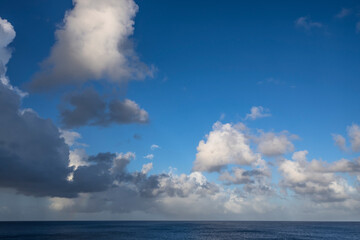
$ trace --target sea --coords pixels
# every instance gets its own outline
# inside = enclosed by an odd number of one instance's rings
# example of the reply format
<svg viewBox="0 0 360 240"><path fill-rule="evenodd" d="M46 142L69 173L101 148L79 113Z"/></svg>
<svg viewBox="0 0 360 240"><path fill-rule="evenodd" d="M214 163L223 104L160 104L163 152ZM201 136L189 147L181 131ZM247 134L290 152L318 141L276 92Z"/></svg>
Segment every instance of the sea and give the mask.
<svg viewBox="0 0 360 240"><path fill-rule="evenodd" d="M60 221L58 222L53 221L49 222L0 222L0 240L93 240L142 239L207 239L211 240L218 239L328 239L360 239L360 222L273 222L243 221L138 221Z"/></svg>

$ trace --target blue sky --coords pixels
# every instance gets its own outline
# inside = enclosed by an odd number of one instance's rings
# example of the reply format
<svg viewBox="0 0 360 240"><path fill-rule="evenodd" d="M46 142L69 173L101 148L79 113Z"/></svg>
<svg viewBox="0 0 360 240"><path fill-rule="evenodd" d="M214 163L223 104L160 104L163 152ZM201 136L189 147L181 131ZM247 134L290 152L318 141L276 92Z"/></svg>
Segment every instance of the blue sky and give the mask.
<svg viewBox="0 0 360 240"><path fill-rule="evenodd" d="M341 158L356 162L359 157L357 146L357 129L350 127L360 125L359 85L360 67L360 4L356 1L300 1L296 2L280 1L206 1L140 1L136 1L139 10L126 20L134 20L134 29L124 38L129 45L116 51L131 51L131 57L136 56L141 63L135 61L133 69L145 66L149 68L140 79L120 76L112 73L123 66L116 66L105 74L80 76L81 81L68 74L52 87L34 90L30 85L38 79L49 82L59 78L52 73L46 79L44 68L39 63L54 56L51 64L56 67L60 59L51 52L60 41L54 33L71 25L63 22L65 12L74 10L73 1L18 1L2 0L0 4L0 17L11 23L17 35L7 48L11 48L12 54L5 73L11 84L29 93L22 101L21 108L31 108L42 118L51 120L55 126L65 129L61 116L63 106L70 107L67 98L90 88L103 97L108 104L113 99L130 99L149 114L146 123L139 121L125 124L110 120L108 124L83 124L67 129L81 134L79 142L87 145L70 146L71 151L77 148L84 149L89 156L104 152L119 153L134 152L137 158L128 165L128 171L139 171L148 161L153 163L152 174L168 173L170 168L176 168L176 174L191 174L196 161L204 163L197 155L201 151L197 148L202 139L211 148L209 133L217 131L212 126L218 121L235 125L241 121L249 130L245 135L254 154L259 153L264 161L269 165L274 191L281 192L282 187L277 185L282 181L281 166L297 152L308 150L307 161L314 159L336 164ZM244 189L244 183L229 186L219 176L236 165L248 170L253 167L233 160L236 156L230 156L229 164L214 172L203 166L202 174L212 183L231 189ZM278 154L268 154L260 151L261 132L284 136L290 143ZM353 170L327 170L348 180L351 186L358 191L356 177L358 173L353 164ZM191 216L144 211L145 215L134 213L134 218L158 217L167 218L191 218ZM283 184L296 197L286 201L285 206L294 204L301 191L284 180ZM304 194L304 209L308 201L322 202L321 208L332 201L320 201L318 196ZM260 115L253 120L246 117L252 107L259 107ZM332 134L339 134L346 139L346 146L335 142ZM257 218L274 218L275 214L264 211ZM300 216L295 214L295 218L312 220L315 216ZM45 202L52 198L64 196L40 196ZM347 200L354 200L353 193L350 189ZM155 155L152 161L143 157L149 154ZM119 15L126 10L120 6L116 11ZM324 216L336 216L329 209ZM118 1L126 6L133 1ZM349 217L358 220L359 212ZM154 144L161 147L155 150L149 148ZM91 56L92 49L96 54L96 46L86 53ZM87 37L82 44L87 44L92 38ZM58 49L67 50L65 42ZM272 196L275 202L279 203L281 198ZM103 2L112 6L112 0ZM341 216L347 216L348 207ZM108 218L99 214L95 218ZM59 214L61 219L69 216ZM105 60L98 58L99 64Z"/></svg>

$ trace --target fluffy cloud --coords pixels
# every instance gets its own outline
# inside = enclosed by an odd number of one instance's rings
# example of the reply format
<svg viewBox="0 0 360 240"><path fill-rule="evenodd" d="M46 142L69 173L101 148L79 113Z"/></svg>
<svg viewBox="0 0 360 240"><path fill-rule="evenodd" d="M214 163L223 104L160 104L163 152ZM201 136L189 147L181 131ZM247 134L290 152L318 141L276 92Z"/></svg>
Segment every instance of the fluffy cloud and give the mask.
<svg viewBox="0 0 360 240"><path fill-rule="evenodd" d="M16 35L16 34L12 25L5 19L0 18L0 77L2 82L4 83L3 77L4 79L5 77L6 69L6 65L11 57L11 51L8 47L8 45L12 42Z"/></svg>
<svg viewBox="0 0 360 240"><path fill-rule="evenodd" d="M336 173L339 172L343 172L354 171L354 166L358 166L355 169L359 170L358 162L353 163L346 160L341 160L332 164L328 164L318 160L309 161L306 159L307 151L300 151L293 154L292 160L285 160L280 163L279 169L283 176L283 179L280 184L284 187L293 191L300 196L306 196L316 202L344 202L352 198L355 193L356 195L356 189L348 184L347 180Z"/></svg>
<svg viewBox="0 0 360 240"><path fill-rule="evenodd" d="M120 124L139 123L141 124L148 123L149 119L148 114L145 110L140 108L138 104L128 99L122 101L115 99L108 102L94 90L91 88L86 88L83 92L70 94L65 97L65 104L60 107L61 122L65 128L71 128L89 125L94 125L107 126L113 123ZM65 106L64 105L70 105L70 109Z"/></svg>
<svg viewBox="0 0 360 240"><path fill-rule="evenodd" d="M268 117L271 116L269 110L265 109L261 106L253 106L250 111L250 113L246 115L245 119L249 119L254 120L260 118Z"/></svg>
<svg viewBox="0 0 360 240"><path fill-rule="evenodd" d="M64 19L63 26L58 29L55 34L56 38L56 42L51 51L50 55L42 64L42 71L36 75L30 86L37 91L58 85L77 83L82 83L88 80L95 80L108 79L114 82L123 82L130 79L143 79L148 76L152 76L153 70L140 61L134 50L131 42L128 38L133 34L134 28L134 18L139 8L133 0L105 0L101 1L93 0L75 0L73 9L67 12Z"/></svg>
<svg viewBox="0 0 360 240"><path fill-rule="evenodd" d="M312 21L309 17L305 16L303 17L298 18L295 22L296 27L303 28L306 30L311 30L313 28L319 28L323 27L322 23L318 22L316 22Z"/></svg>
<svg viewBox="0 0 360 240"><path fill-rule="evenodd" d="M286 153L294 151L294 146L290 140L291 138L295 138L295 136L289 136L286 131L279 134L278 134L271 132L266 133L262 132L261 136L256 139L256 141L258 144L257 148L259 152L266 156L272 157L282 155Z"/></svg>
<svg viewBox="0 0 360 240"><path fill-rule="evenodd" d="M193 170L198 171L206 171L210 172L219 171L229 164L250 165L260 158L260 156L252 152L248 139L244 133L244 125L241 124L233 125L229 123L224 124L217 122L213 126L213 130L206 137L206 141L201 140L197 148L196 161L195 159Z"/></svg>

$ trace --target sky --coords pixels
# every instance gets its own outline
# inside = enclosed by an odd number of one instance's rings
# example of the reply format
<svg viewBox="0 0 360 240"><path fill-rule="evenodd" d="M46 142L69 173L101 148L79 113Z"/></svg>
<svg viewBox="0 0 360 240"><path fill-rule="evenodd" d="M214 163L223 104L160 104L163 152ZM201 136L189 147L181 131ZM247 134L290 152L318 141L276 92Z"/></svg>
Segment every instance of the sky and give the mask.
<svg viewBox="0 0 360 240"><path fill-rule="evenodd" d="M37 0L31 1L1 0L0 8L0 220L340 220L360 220L360 5L358 1L210 1L78 0Z"/></svg>

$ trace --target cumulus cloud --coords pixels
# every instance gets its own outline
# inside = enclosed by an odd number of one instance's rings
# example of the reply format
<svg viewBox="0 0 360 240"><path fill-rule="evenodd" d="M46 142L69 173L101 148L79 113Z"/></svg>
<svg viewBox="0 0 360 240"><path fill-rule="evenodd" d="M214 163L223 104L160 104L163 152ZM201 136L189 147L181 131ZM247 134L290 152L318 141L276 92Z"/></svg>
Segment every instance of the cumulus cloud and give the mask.
<svg viewBox="0 0 360 240"><path fill-rule="evenodd" d="M8 48L8 45L12 42L16 35L15 31L12 25L5 19L0 18L0 74L1 80L4 84L4 82L3 78L5 78L6 69L6 65L11 57L11 49Z"/></svg>
<svg viewBox="0 0 360 240"><path fill-rule="evenodd" d="M251 164L260 158L260 156L252 151L249 144L249 140L243 132L244 126L241 124L233 125L229 123L224 124L217 122L213 126L213 130L206 136L206 140L201 140L197 148L196 158L194 163L193 170L198 171L206 171L210 172L219 171L229 164L247 165Z"/></svg>
<svg viewBox="0 0 360 240"><path fill-rule="evenodd" d="M117 124L123 124L138 123L143 124L148 123L149 119L148 114L145 110L140 108L138 104L128 99L122 101L115 99L111 100L109 103L92 88L86 88L83 92L71 93L65 97L65 102L60 107L61 122L65 128L71 128L89 125L107 126L114 123ZM69 109L66 105L70 105Z"/></svg>
<svg viewBox="0 0 360 240"><path fill-rule="evenodd" d="M314 28L322 28L323 26L323 24L319 22L315 22L310 19L310 18L306 16L298 18L295 22L295 26L301 28L302 28L308 31Z"/></svg>
<svg viewBox="0 0 360 240"><path fill-rule="evenodd" d="M253 106L250 111L250 113L246 114L246 115L245 119L249 119L254 120L260 118L268 117L271 116L271 115L268 109L265 109L261 106Z"/></svg>
<svg viewBox="0 0 360 240"><path fill-rule="evenodd" d="M290 140L291 138L295 138L295 136L289 136L288 132L283 132L278 134L271 132L266 133L262 132L262 134L255 140L258 144L257 148L259 152L266 156L273 157L282 155L286 153L293 152L294 150L294 146Z"/></svg>
<svg viewBox="0 0 360 240"><path fill-rule="evenodd" d="M68 146L60 135L58 128L53 124L51 120L42 119L33 111L20 112L20 96L15 92L4 85L0 83L0 109L1 113L0 118L0 186L15 188L21 193L35 195L63 195L72 196L70 195L66 178L72 169L68 166L69 160L69 151Z"/></svg>
<svg viewBox="0 0 360 240"><path fill-rule="evenodd" d="M354 164L346 160L341 160L337 162L330 164L317 160L308 161L306 157L308 153L307 151L300 151L293 154L292 160L285 160L280 163L279 169L283 176L283 180L279 183L285 188L290 189L295 192L298 196L307 197L316 202L344 202L352 198L355 193L356 195L356 189L349 184L345 178L335 173L340 172L346 172L350 170L350 166L354 166Z"/></svg>
<svg viewBox="0 0 360 240"><path fill-rule="evenodd" d="M32 89L41 90L59 85L76 83L79 84L89 80L98 80L105 79L115 82L122 82L132 79L144 79L145 77L153 75L153 69L140 61L135 51L129 38L134 33L134 18L139 8L133 0L105 0L101 1L93 0L74 0L74 9L67 11L62 26L55 32L56 42L52 48L50 55L42 64L42 70L35 77L30 85Z"/></svg>

